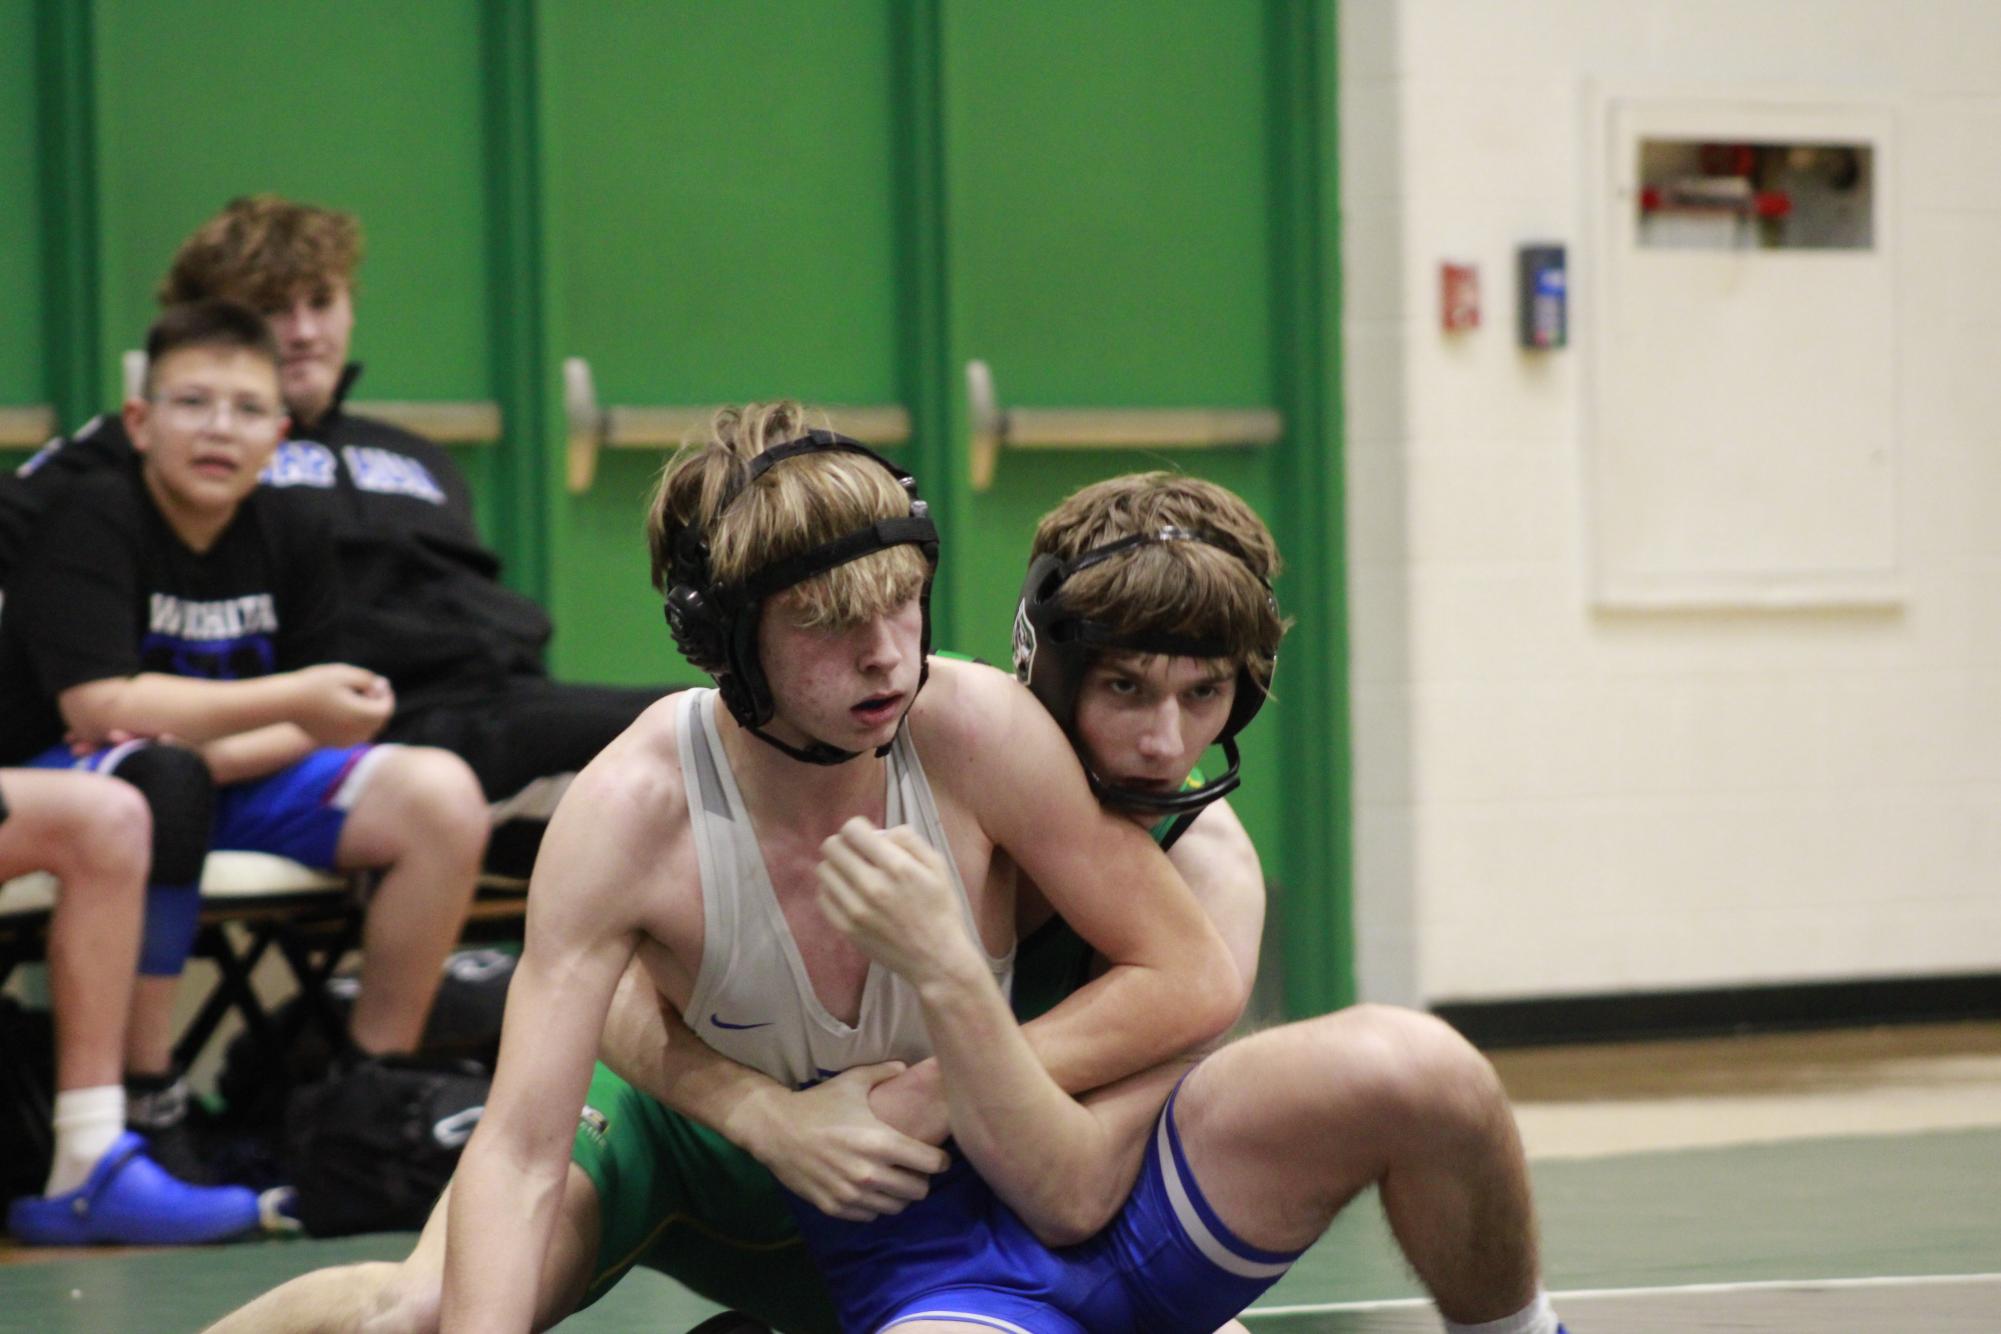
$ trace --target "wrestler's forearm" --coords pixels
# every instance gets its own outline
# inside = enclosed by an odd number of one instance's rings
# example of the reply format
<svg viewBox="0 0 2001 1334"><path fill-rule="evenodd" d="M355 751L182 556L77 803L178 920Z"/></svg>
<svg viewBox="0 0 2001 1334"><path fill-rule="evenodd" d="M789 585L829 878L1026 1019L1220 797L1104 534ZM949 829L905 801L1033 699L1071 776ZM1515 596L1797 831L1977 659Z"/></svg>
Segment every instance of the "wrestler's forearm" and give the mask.
<svg viewBox="0 0 2001 1334"><path fill-rule="evenodd" d="M1067 1240L1071 1201L1080 1179L1092 1177L1106 1160L1108 1147L1104 1126L1051 1078L977 958L920 986L919 995L944 1087L954 1140L988 1184L1045 1240Z"/></svg>
<svg viewBox="0 0 2001 1334"><path fill-rule="evenodd" d="M1205 1046L1229 1026L1235 1012L1193 1007L1174 973L1132 965L1116 965L1024 1027L1023 1032L1039 1063L1059 1087L1075 1095L1101 1088Z"/></svg>
<svg viewBox="0 0 2001 1334"><path fill-rule="evenodd" d="M663 998L637 964L621 979L600 1043L599 1058L619 1076L668 1107L720 1133L755 1157L787 1090L781 1084L714 1051L690 1030L676 1009Z"/></svg>
<svg viewBox="0 0 2001 1334"><path fill-rule="evenodd" d="M1017 1030L1020 1041L1057 1090L1081 1098L1095 1091L1125 1085L1162 1066L1183 1069L1213 1044L1207 1040L1179 1047L1167 1022L1149 1023L1146 1018L1151 988L1131 983L1152 981L1142 969L1113 969L1047 1013ZM938 1090L955 1088L954 1081L941 1074L942 1056L913 1065L906 1074L877 1088L875 1100L879 1108L899 1097L907 1107L921 1109L929 1098L944 1096ZM1152 1110L1135 1115L1132 1125L1109 1120L1105 1127L1115 1145L1138 1140L1151 1123ZM887 1121L922 1137L937 1138L902 1123L911 1113L882 1111ZM999 1042L993 1024L983 1026L970 1054L977 1056L980 1042ZM1169 1021L1184 1012L1184 1007L1170 1002L1160 1017ZM1167 1093L1162 1086L1153 1110ZM940 1048L933 1028L934 1052ZM1117 1105L1133 1105L1129 1096Z"/></svg>
<svg viewBox="0 0 2001 1334"><path fill-rule="evenodd" d="M475 1137L455 1174L450 1194L440 1332L528 1329L536 1308L538 1264L530 1259L545 1251L560 1205L564 1168L559 1160L553 1173L533 1155L514 1154L493 1141L483 1144Z"/></svg>

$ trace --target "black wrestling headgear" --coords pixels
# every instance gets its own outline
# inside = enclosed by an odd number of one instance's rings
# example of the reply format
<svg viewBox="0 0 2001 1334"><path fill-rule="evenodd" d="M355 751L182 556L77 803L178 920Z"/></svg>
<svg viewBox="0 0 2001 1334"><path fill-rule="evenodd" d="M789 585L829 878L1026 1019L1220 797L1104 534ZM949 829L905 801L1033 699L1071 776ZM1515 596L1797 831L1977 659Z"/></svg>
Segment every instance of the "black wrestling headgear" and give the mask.
<svg viewBox="0 0 2001 1334"><path fill-rule="evenodd" d="M763 601L812 577L872 553L898 545L917 545L935 574L938 555L937 533L911 474L851 438L821 429L766 450L751 460L743 480L723 498L716 510L717 519L768 470L791 457L833 450L865 456L891 473L910 500L907 515L877 521L825 544L761 568L735 586L716 586L711 579L708 541L692 526L684 527L675 539L664 612L676 645L694 663L711 666L723 702L737 722L754 735L796 759L825 766L847 762L858 754L815 740L801 749L763 732L777 711L759 653L758 629ZM923 663L917 690L928 680L931 574L927 574L921 594Z"/></svg>
<svg viewBox="0 0 2001 1334"><path fill-rule="evenodd" d="M1169 794L1116 787L1097 775L1074 730L1077 695L1094 652L1114 651L1206 658L1230 657L1234 649L1223 642L1162 633L1122 635L1106 625L1070 614L1062 605L1061 588L1072 576L1143 544L1194 541L1225 551L1251 570L1270 597L1270 584L1238 551L1213 534L1167 525L1156 530L1133 534L1088 551L1067 562L1050 553L1033 560L1023 586L1014 627L1014 665L1017 678L1026 683L1071 738L1095 796L1110 806L1182 817L1162 845L1171 844L1206 805L1232 792L1240 783L1240 755L1234 738L1262 708L1270 683L1259 681L1246 666L1240 667L1232 709L1216 741L1224 747L1226 772L1201 786Z"/></svg>

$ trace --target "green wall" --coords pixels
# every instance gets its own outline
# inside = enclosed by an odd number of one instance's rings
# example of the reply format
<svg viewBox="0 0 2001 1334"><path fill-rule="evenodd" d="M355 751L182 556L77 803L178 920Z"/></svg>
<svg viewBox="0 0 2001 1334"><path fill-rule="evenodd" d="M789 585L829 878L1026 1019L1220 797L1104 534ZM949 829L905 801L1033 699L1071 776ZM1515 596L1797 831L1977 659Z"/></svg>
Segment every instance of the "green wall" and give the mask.
<svg viewBox="0 0 2001 1334"><path fill-rule="evenodd" d="M6 207L0 209L0 310L9 314L0 324L0 404L12 405L43 401L47 372L44 350L43 255L40 240L41 193L38 166L34 24L30 0L0 0L0 179L9 182Z"/></svg>
<svg viewBox="0 0 2001 1334"><path fill-rule="evenodd" d="M915 430L898 452L924 479L947 541L936 602L940 641L1002 660L1021 556L1035 517L1077 484L1136 466L1184 466L1236 488L1273 522L1290 563L1279 594L1300 625L1284 656L1278 701L1250 734L1241 810L1287 893L1277 925L1288 1009L1305 1013L1349 999L1346 684L1341 592L1332 0L1013 0L735 0L432 0L428 3L282 0L0 0L0 171L18 185L0 233L0 404L55 403L68 423L115 401L118 355L141 336L159 275L179 238L233 194L270 189L356 211L368 232L355 350L370 366L360 398L498 401L505 439L459 450L512 581L547 601L559 628L554 663L567 676L627 682L693 678L660 630L637 527L658 454L605 452L589 493L563 489L560 360L588 357L603 403L698 405L787 394L821 402L904 406ZM1277 407L1289 424L1280 446L1231 452L1005 454L991 492L969 488L963 366L973 356L991 364L1006 405Z"/></svg>

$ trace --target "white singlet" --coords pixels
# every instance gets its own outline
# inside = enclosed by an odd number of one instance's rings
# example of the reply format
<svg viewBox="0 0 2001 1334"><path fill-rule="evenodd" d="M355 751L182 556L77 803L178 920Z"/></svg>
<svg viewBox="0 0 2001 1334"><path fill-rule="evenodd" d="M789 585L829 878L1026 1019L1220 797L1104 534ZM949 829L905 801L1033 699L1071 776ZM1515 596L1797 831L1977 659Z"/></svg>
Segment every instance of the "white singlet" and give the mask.
<svg viewBox="0 0 2001 1334"><path fill-rule="evenodd" d="M718 694L713 688L682 691L677 704L680 754L688 794L690 821L698 854L705 922L702 957L684 1018L692 1029L720 1054L799 1089L856 1066L891 1060L917 1062L931 1053L916 992L893 971L872 962L865 980L858 1020L851 1026L832 1015L817 998L788 925L780 909L747 808L712 722ZM886 828L906 823L945 858L965 928L980 943L969 904L915 747L901 728L887 756ZM1004 995L1011 984L1014 950L997 959L981 948Z"/></svg>

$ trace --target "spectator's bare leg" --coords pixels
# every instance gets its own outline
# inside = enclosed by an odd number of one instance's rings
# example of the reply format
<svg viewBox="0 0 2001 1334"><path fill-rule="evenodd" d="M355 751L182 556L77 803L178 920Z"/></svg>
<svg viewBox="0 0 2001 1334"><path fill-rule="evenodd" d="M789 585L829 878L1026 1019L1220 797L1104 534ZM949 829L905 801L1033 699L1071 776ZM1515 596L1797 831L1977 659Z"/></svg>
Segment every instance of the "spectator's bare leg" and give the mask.
<svg viewBox="0 0 2001 1334"><path fill-rule="evenodd" d="M488 829L487 806L471 770L455 756L432 748L385 748L341 835L335 859L342 869L378 868L384 871L367 912L363 931L361 989L349 1025L356 1046L371 1054L415 1050L440 979L442 963L459 938L474 889Z"/></svg>
<svg viewBox="0 0 2001 1334"><path fill-rule="evenodd" d="M0 826L0 880L40 868L52 872L61 883L51 918L47 954L56 1039L56 1078L58 1091L120 1084L125 1030L138 959L151 824L147 803L135 789L124 783L63 771L9 770L3 781L12 812Z"/></svg>

